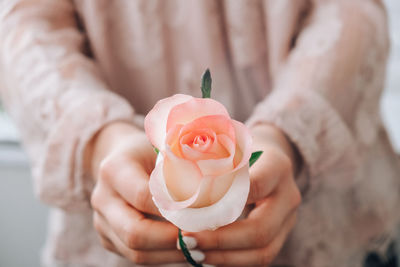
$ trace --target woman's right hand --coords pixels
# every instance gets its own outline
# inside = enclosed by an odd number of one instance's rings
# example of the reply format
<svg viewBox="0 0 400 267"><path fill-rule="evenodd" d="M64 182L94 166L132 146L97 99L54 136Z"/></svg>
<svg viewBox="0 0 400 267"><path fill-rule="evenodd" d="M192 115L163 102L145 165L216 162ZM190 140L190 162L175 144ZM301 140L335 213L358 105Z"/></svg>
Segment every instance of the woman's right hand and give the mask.
<svg viewBox="0 0 400 267"><path fill-rule="evenodd" d="M144 132L127 123L117 122L109 125L102 129L92 142L91 151L92 174L96 181L96 185L92 193L91 202L94 212L93 216L94 226L100 236L103 246L107 249L123 256L137 264L157 264L185 262L181 252L176 249L176 240L178 233L178 229L170 223L151 219L146 215L160 216L160 215L151 198L148 184L149 176L155 165L156 155Z"/></svg>

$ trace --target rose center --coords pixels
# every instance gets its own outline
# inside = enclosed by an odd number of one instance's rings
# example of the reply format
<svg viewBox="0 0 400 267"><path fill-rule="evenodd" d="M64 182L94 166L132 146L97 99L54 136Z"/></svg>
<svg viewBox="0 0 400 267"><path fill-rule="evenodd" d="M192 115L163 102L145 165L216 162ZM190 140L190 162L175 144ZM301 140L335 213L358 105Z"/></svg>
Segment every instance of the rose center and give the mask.
<svg viewBox="0 0 400 267"><path fill-rule="evenodd" d="M210 152L213 153L213 152L209 150L216 146L215 142L216 136L214 132L210 129L198 129L184 134L179 138L179 148L181 152L186 157L193 159L197 159L201 158L210 157Z"/></svg>
<svg viewBox="0 0 400 267"><path fill-rule="evenodd" d="M204 145L208 140L209 139L208 136L200 135L201 136L196 136L193 141L193 145L196 147Z"/></svg>

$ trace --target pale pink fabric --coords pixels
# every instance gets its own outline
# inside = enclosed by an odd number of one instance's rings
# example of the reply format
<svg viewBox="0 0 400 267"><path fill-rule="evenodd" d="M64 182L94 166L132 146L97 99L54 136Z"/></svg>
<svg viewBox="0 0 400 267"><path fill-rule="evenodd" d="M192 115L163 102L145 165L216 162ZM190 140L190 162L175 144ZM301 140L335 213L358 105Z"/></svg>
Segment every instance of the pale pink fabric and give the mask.
<svg viewBox="0 0 400 267"><path fill-rule="evenodd" d="M280 127L297 146L305 162L298 180L304 196L297 225L276 262L299 267L359 266L367 249L382 249L392 236L399 217L400 166L389 144L378 113L379 97L383 87L386 61L389 49L385 10L380 1L366 0L251 0L112 0L2 0L0 4L0 62L1 96L20 129L25 146L31 158L36 192L41 199L54 207L44 259L47 266L131 266L125 261L101 248L91 223L91 212L88 200L92 186L83 159L87 142L105 124L119 119L142 125L141 119L158 100L178 92L199 96L199 78L207 66L213 74L213 97L225 104L232 116L251 125L258 123L272 123Z"/></svg>

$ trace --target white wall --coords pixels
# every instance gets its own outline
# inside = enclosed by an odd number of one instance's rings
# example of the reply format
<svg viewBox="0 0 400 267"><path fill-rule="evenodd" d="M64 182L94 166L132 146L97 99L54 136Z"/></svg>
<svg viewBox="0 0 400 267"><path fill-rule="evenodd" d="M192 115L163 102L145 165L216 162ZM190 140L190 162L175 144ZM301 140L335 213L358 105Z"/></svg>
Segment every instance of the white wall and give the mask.
<svg viewBox="0 0 400 267"><path fill-rule="evenodd" d="M383 119L387 127L387 129L393 145L397 152L400 154L400 0L385 0L389 14L389 21L391 29L391 34L392 48L389 62L386 89L382 98L381 110Z"/></svg>
<svg viewBox="0 0 400 267"><path fill-rule="evenodd" d="M44 243L47 219L47 208L36 200L33 195L31 180L26 158L19 146L12 144L0 144L0 267L39 267L39 252Z"/></svg>

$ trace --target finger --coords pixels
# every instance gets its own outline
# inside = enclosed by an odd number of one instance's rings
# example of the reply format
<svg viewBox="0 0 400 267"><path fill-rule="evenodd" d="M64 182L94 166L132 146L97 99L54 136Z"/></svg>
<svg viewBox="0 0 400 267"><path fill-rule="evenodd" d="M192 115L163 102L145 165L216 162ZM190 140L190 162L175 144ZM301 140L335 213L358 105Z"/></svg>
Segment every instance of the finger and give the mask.
<svg viewBox="0 0 400 267"><path fill-rule="evenodd" d="M250 170L250 190L248 199L247 204L251 204L263 199L273 192L278 185L281 179L286 175L290 174L291 163L289 158L285 156L274 148L270 148L265 150L258 161L261 164L254 164Z"/></svg>
<svg viewBox="0 0 400 267"><path fill-rule="evenodd" d="M120 157L117 159L109 160L102 163L101 172L107 184L111 184L113 189L125 200L138 210L150 214L161 216L159 211L153 202L148 183L149 177L143 167L126 157Z"/></svg>
<svg viewBox="0 0 400 267"><path fill-rule="evenodd" d="M143 250L175 249L175 241L178 234L178 230L175 226L168 222L155 221L147 218L121 199L116 198L109 201L103 208L103 214L111 228L123 243L130 249Z"/></svg>
<svg viewBox="0 0 400 267"><path fill-rule="evenodd" d="M119 252L110 239L109 239L104 236L100 235L100 241L103 247L109 251L114 253L120 256L122 256L121 252Z"/></svg>
<svg viewBox="0 0 400 267"><path fill-rule="evenodd" d="M94 226L99 236L100 241L103 247L110 251L119 255L121 255L121 254L116 248L108 236L109 236L111 231L106 221L105 220L99 213L95 212L93 216L93 220Z"/></svg>
<svg viewBox="0 0 400 267"><path fill-rule="evenodd" d="M188 236L192 236L197 240L199 248L203 250L218 249L247 249L259 247L263 247L268 244L285 224L285 222L295 211L291 198L285 193L277 193L258 203L256 207L251 211L247 219L235 222L227 226L218 229L214 231L205 231L197 233L187 233Z"/></svg>
<svg viewBox="0 0 400 267"><path fill-rule="evenodd" d="M181 251L175 249L167 250L133 250L127 247L116 235L113 239L115 245L122 255L136 264L150 265L155 264L161 264L176 263L185 262L185 259Z"/></svg>
<svg viewBox="0 0 400 267"><path fill-rule="evenodd" d="M95 212L94 220L96 229L97 229L100 235L102 244L105 248L117 254L125 257L133 262L137 264L150 264L173 263L184 262L185 260L183 254L175 249L167 250L136 250L128 248L121 240L111 228L108 224L106 220L99 214Z"/></svg>
<svg viewBox="0 0 400 267"><path fill-rule="evenodd" d="M246 250L229 250L205 251L205 262L209 264L221 266L269 266L277 255L281 249L286 239L288 234L292 228L295 222L295 217L292 218L286 227L282 228L273 240L266 247L262 248Z"/></svg>

